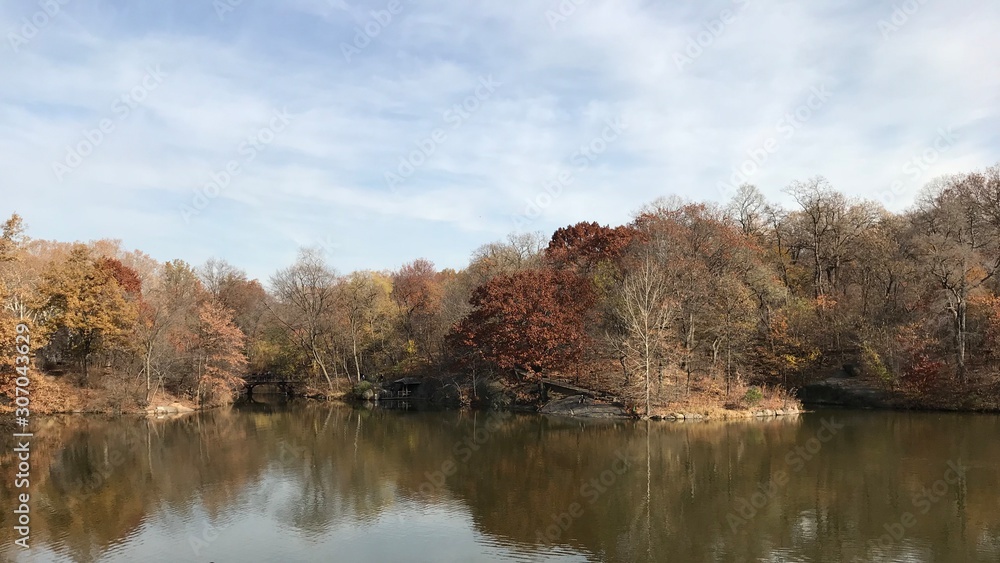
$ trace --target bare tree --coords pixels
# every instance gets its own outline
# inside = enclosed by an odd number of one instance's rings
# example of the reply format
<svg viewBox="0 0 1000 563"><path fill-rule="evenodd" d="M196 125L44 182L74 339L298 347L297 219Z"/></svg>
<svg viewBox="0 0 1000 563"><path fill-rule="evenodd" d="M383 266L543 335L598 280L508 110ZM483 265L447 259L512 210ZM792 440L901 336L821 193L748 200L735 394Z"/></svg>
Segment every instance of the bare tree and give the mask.
<svg viewBox="0 0 1000 563"><path fill-rule="evenodd" d="M644 375L645 413L648 417L650 410L650 386L653 367L662 356L663 349L669 337L669 326L677 314L677 305L670 297L667 280L662 266L648 247L642 250L636 264L627 271L621 284L618 314L624 333L621 343L626 356L631 362L637 365Z"/></svg>
<svg viewBox="0 0 1000 563"><path fill-rule="evenodd" d="M331 317L335 309L337 298L335 285L337 280L336 272L325 264L319 249L301 249L295 264L275 274L271 279L271 284L280 303L274 316L286 327L291 339L307 353L323 375L332 391L335 384L330 376L324 343L332 330Z"/></svg>
<svg viewBox="0 0 1000 563"><path fill-rule="evenodd" d="M1000 181L990 182L990 175L970 174L950 179L925 194L921 205L912 220L917 232L917 260L945 296L945 308L951 316L951 329L957 373L962 380L966 379L966 352L968 339L967 320L969 295L994 277L1000 268L1000 231L991 219L989 207L998 205L990 194L994 189L1000 194Z"/></svg>
<svg viewBox="0 0 1000 563"><path fill-rule="evenodd" d="M767 225L770 212L770 208L764 196L756 186L749 184L742 184L726 209L727 213L739 226L745 236L757 236L762 234Z"/></svg>
<svg viewBox="0 0 1000 563"><path fill-rule="evenodd" d="M230 264L224 260L214 258L210 258L197 272L204 286L215 298L219 299L226 284L235 279L246 279L246 273Z"/></svg>
<svg viewBox="0 0 1000 563"><path fill-rule="evenodd" d="M176 370L178 358L170 353L169 337L171 332L193 324L197 316L197 308L203 290L195 272L184 261L176 260L159 266L143 285L143 302L135 329L134 338L139 345L142 356L141 373L145 374L146 402L150 401L162 384L165 376ZM156 385L151 384L154 373L159 375Z"/></svg>
<svg viewBox="0 0 1000 563"><path fill-rule="evenodd" d="M547 243L547 239L539 232L513 233L508 235L506 242L496 242L488 243L475 250L470 261L469 270L475 277L477 285L485 283L495 276L501 274L512 274L519 271L537 266L540 262L541 254Z"/></svg>
<svg viewBox="0 0 1000 563"><path fill-rule="evenodd" d="M818 297L829 293L839 287L839 278L844 267L854 261L857 240L879 221L878 207L869 203L850 201L842 194L834 191L825 178L817 177L804 182L795 182L785 190L796 200L801 209L793 218L794 243L798 252L805 251L812 259L814 296Z"/></svg>
<svg viewBox="0 0 1000 563"><path fill-rule="evenodd" d="M380 292L372 273L363 271L353 273L342 280L338 286L350 334L352 355L354 360L356 377L359 381L362 377L361 368L361 348L366 334L370 337L374 337L374 318L377 313L377 302Z"/></svg>

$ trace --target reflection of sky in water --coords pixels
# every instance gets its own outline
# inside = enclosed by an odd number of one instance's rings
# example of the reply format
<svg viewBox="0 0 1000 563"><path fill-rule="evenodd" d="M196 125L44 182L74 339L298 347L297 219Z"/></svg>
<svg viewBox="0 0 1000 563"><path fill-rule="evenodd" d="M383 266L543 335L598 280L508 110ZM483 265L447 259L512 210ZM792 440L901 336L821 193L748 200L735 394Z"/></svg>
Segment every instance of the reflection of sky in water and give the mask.
<svg viewBox="0 0 1000 563"><path fill-rule="evenodd" d="M472 513L458 501L437 501L431 506L409 499L392 505L376 513L360 516L340 498L322 499L324 509L344 510L325 530L316 530L292 525L303 500L303 483L279 468L264 475L259 483L235 497L226 512L215 517L209 516L198 498L180 510L163 507L148 516L134 532L111 545L98 560L104 563L203 561L284 562L313 562L321 560L335 562L419 562L478 561L585 562L587 557L561 546L530 552L474 530ZM54 563L74 560L71 554L57 553L47 548L33 546L29 551L17 553L17 561Z"/></svg>
<svg viewBox="0 0 1000 563"><path fill-rule="evenodd" d="M1000 474L1000 445L980 437L1000 433L1000 417L989 415L936 415L905 413L835 413L846 425L839 439L832 441L734 531L727 516L772 481L775 470L787 468L787 453L819 432L823 412L795 419L722 424L585 423L529 416L511 418L467 461L454 448L484 422L482 415L450 412L409 413L361 412L340 406L303 405L283 410L261 408L209 413L183 421L134 424L124 419L70 419L38 442L38 480L32 483L32 550L12 549L9 517L0 512L0 561L51 562L265 561L410 562L523 561L632 563L638 561L789 562L836 563L864 553L905 510L914 510L913 495L942 477L949 460L961 459L969 467L968 480L953 488L888 549L873 554L894 561L999 561L1000 527L995 490ZM580 486L609 469L620 450L634 461L630 468L596 499ZM548 544L537 535L562 517L574 502L584 511ZM443 485L426 494L421 489L447 461L459 466ZM97 471L110 477L96 490L78 483ZM0 506L9 507L10 485L0 481ZM123 464L107 465L116 451L126 452Z"/></svg>

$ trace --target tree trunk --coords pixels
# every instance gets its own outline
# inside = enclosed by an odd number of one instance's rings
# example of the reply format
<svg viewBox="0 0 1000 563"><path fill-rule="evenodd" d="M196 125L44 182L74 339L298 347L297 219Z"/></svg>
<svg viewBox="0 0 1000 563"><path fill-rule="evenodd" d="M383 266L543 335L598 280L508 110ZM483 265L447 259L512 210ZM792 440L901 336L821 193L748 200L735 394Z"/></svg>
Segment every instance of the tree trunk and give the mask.
<svg viewBox="0 0 1000 563"><path fill-rule="evenodd" d="M732 366L732 353L731 338L727 333L727 348L726 371L725 376L727 397L731 392Z"/></svg>
<svg viewBox="0 0 1000 563"><path fill-rule="evenodd" d="M689 320L688 333L686 337L685 348L686 346L686 356L685 367L687 374L686 389L685 392L688 397L690 393L691 373L691 363L693 358L694 336L694 326L693 313L689 313Z"/></svg>
<svg viewBox="0 0 1000 563"><path fill-rule="evenodd" d="M151 366L152 346L148 344L144 360L145 382L145 391L146 403L148 404L150 400L151 380Z"/></svg>
<svg viewBox="0 0 1000 563"><path fill-rule="evenodd" d="M342 355L342 359L343 365L345 372L345 376L348 380L349 385L354 383L350 378L350 372L348 358L346 349Z"/></svg>
<svg viewBox="0 0 1000 563"><path fill-rule="evenodd" d="M198 384L197 387L196 396L199 405L203 405L202 394L202 384L203 380L202 369L202 359L199 355L197 365L197 380Z"/></svg>
<svg viewBox="0 0 1000 563"><path fill-rule="evenodd" d="M89 382L89 358L91 354L91 343L90 338L85 338L83 343L82 358L83 377L85 381Z"/></svg>
<svg viewBox="0 0 1000 563"><path fill-rule="evenodd" d="M717 337L712 343L712 365L711 376L713 380L716 378L716 374L718 361L719 358L720 348L722 341L722 337Z"/></svg>
<svg viewBox="0 0 1000 563"><path fill-rule="evenodd" d="M647 418L650 413L650 367L651 369L650 347L648 336L645 341L645 397L645 414Z"/></svg>
<svg viewBox="0 0 1000 563"><path fill-rule="evenodd" d="M819 251L818 244L815 244L812 249L814 260L814 273L815 293L815 297L818 297L824 293L822 285L822 269L819 257Z"/></svg>
<svg viewBox="0 0 1000 563"><path fill-rule="evenodd" d="M963 299L959 299L955 316L956 328L956 355L957 371L960 379L963 383L967 382L967 372L965 358L966 347L967 309L966 301Z"/></svg>
<svg viewBox="0 0 1000 563"><path fill-rule="evenodd" d="M314 346L313 351L313 356L314 360L319 366L323 375L326 380L331 391L335 391L334 383L331 379L326 366L319 354L319 352Z"/></svg>
<svg viewBox="0 0 1000 563"><path fill-rule="evenodd" d="M361 381L360 363L358 354L356 333L352 330L352 339L353 357L355 365L356 371L357 381Z"/></svg>

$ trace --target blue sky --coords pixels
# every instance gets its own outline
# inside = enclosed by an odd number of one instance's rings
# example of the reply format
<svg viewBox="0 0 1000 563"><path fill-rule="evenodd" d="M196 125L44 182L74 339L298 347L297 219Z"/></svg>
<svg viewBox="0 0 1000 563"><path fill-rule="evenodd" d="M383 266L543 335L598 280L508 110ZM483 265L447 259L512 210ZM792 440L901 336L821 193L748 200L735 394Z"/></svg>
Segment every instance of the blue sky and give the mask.
<svg viewBox="0 0 1000 563"><path fill-rule="evenodd" d="M129 2L56 0L0 4L0 158L3 213L21 212L33 237L66 240L116 238L161 260L180 258L197 265L212 257L223 258L263 279L293 261L299 246L320 246L338 270L391 269L422 256L442 267L463 268L474 248L518 230L547 232L584 219L620 225L644 204L664 195L723 202L735 180L756 183L772 200L786 201L781 190L791 182L822 174L843 192L880 201L895 211L909 206L922 185L940 175L980 168L1000 162L1000 4L991 1L747 0L653 2L596 0L477 2L442 1L245 0Z"/></svg>

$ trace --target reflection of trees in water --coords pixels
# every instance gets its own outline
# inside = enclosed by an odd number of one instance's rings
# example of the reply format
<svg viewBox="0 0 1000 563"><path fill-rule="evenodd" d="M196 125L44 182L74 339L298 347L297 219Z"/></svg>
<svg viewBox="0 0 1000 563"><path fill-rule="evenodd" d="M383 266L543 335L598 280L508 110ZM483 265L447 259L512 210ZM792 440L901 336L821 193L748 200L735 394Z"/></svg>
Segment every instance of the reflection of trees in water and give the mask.
<svg viewBox="0 0 1000 563"><path fill-rule="evenodd" d="M538 532L580 497L579 484L611 467L617 448L636 460L628 473L594 501L559 540L613 561L662 560L665 553L673 560L752 560L771 557L779 548L816 561L837 561L857 555L844 545L844 537L862 544L880 535L907 510L915 512L911 496L943 476L947 459L974 460L981 478L952 488L947 499L918 521L907 535L918 543L933 540L938 554L957 552L979 543L980 535L997 537L996 494L998 447L975 436L995 435L999 424L997 417L934 417L890 413L883 416L838 414L848 425L813 458L791 466L787 458L821 429L820 418L720 424L609 424L583 429L577 423L517 419L498 435L497 447L482 450L451 482L451 491L470 506L478 527L486 533L531 545L537 541ZM740 498L748 499L771 481L778 470L787 471L790 480L734 534L726 518ZM914 546L896 545L903 552Z"/></svg>
<svg viewBox="0 0 1000 563"><path fill-rule="evenodd" d="M275 405L239 410L217 410L169 422L81 417L54 420L37 434L33 458L33 543L54 545L73 560L94 561L109 546L136 532L143 522L181 527L205 514L211 522L233 520L248 512L260 514L316 542L339 526L377 521L409 502L442 506L465 505L477 531L500 543L533 549L543 531L576 502L583 510L554 542L609 561L676 560L755 560L785 549L786 555L818 561L838 561L859 554L844 546L874 539L913 506L912 495L944 476L946 460L961 460L970 466L969 477L917 521L907 538L934 539L936 552L974 560L997 554L1000 449L989 439L1000 431L1000 417L833 413L848 425L811 460L791 466L787 458L821 429L819 417L728 423L675 424L618 421L594 423L520 415L492 421L487 413L428 412L414 413L354 410L339 405ZM782 469L790 480L734 534L727 516ZM601 493L583 486L613 468L619 453L627 455L631 466ZM441 487L426 484L450 460L456 469ZM2 513L0 536L9 542L11 515ZM13 499L8 480L0 480L0 499ZM478 445L478 451L463 450L461 442Z"/></svg>

